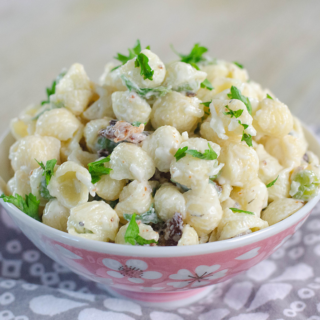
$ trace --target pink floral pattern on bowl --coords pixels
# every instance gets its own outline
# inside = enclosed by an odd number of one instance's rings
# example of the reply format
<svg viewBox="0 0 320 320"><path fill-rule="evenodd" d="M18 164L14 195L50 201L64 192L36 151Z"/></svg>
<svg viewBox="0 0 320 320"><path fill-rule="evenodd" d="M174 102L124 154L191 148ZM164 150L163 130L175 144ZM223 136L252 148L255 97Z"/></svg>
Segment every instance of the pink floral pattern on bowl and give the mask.
<svg viewBox="0 0 320 320"><path fill-rule="evenodd" d="M301 221L287 229L263 240L230 250L194 256L184 256L172 258L139 257L116 255L94 251L90 251L68 245L55 241L44 235L42 237L42 246L61 262L74 271L94 281L102 283L119 289L137 292L150 292L155 291L159 293L181 291L206 287L226 280L241 272L246 270L263 260L271 254L291 236L301 225L308 217L304 217Z"/></svg>

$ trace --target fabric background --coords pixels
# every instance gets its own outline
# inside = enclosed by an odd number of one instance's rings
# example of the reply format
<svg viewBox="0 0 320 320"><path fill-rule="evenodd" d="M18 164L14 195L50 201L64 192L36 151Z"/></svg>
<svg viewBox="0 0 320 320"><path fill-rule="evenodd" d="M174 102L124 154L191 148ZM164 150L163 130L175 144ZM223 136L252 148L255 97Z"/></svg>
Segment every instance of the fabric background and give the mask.
<svg viewBox="0 0 320 320"><path fill-rule="evenodd" d="M303 226L281 247L267 259L244 273L226 282L215 286L210 294L193 305L166 312L160 310L142 307L135 303L113 298L105 291L104 287L75 274L52 260L37 249L21 232L1 206L0 209L0 320L40 320L45 319L74 320L131 320L135 319L144 320L187 320L191 319L206 320L274 320L297 319L320 320L320 202ZM319 137L320 128L313 128Z"/></svg>

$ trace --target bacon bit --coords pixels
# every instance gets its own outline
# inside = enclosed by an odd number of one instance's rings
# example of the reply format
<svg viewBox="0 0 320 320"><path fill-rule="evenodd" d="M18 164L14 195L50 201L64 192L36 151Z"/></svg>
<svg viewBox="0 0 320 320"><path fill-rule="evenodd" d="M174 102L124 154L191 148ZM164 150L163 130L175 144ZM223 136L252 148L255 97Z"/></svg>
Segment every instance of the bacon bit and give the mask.
<svg viewBox="0 0 320 320"><path fill-rule="evenodd" d="M144 128L144 124L140 124L140 126L138 127L133 126L129 123L125 121L120 121L112 120L111 119L110 124L107 128L100 131L99 135L104 137L117 143L121 141L126 141L134 143L139 143L143 141L146 137L146 136L147 135L143 134Z"/></svg>
<svg viewBox="0 0 320 320"><path fill-rule="evenodd" d="M262 165L267 165L267 161L265 160L261 162L264 164Z"/></svg>
<svg viewBox="0 0 320 320"><path fill-rule="evenodd" d="M147 191L147 187L145 187L145 191Z"/></svg>
<svg viewBox="0 0 320 320"><path fill-rule="evenodd" d="M159 70L160 69L163 69L163 65L159 64L161 65L158 65Z"/></svg>
<svg viewBox="0 0 320 320"><path fill-rule="evenodd" d="M196 93L188 91L186 93L187 98L188 97L195 97L196 95Z"/></svg>
<svg viewBox="0 0 320 320"><path fill-rule="evenodd" d="M303 157L303 159L305 162L309 163L309 157L307 153L305 153Z"/></svg>
<svg viewBox="0 0 320 320"><path fill-rule="evenodd" d="M183 222L181 213L176 212L173 217L164 224L159 233L160 236L158 244L160 246L177 246L178 242L182 236Z"/></svg>
<svg viewBox="0 0 320 320"><path fill-rule="evenodd" d="M113 222L114 220L114 218L111 218L110 221Z"/></svg>

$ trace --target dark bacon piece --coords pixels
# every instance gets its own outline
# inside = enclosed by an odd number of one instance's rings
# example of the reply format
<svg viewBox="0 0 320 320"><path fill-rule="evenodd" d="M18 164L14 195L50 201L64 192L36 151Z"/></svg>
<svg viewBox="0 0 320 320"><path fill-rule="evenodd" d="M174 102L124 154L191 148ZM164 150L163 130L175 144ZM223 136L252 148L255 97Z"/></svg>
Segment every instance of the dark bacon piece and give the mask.
<svg viewBox="0 0 320 320"><path fill-rule="evenodd" d="M183 224L182 215L179 213L175 213L173 217L169 220L165 222L163 226L159 232L159 238L158 245L161 246L177 246L178 242L180 239L182 235Z"/></svg>
<svg viewBox="0 0 320 320"><path fill-rule="evenodd" d="M131 142L133 143L137 143L137 144L143 141L146 137L147 136L143 133L144 129L144 124L140 124L140 126L136 127L125 121L121 121L111 120L109 125L107 128L100 131L99 135L104 137L116 143L123 141Z"/></svg>

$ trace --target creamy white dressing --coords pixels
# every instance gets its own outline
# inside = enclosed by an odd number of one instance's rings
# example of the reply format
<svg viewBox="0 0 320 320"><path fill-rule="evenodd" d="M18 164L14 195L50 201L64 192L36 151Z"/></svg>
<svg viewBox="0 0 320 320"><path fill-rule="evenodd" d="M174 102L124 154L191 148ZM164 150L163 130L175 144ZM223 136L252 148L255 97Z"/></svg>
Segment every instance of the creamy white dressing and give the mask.
<svg viewBox="0 0 320 320"><path fill-rule="evenodd" d="M224 140L228 140L228 136L226 134L225 136L225 131L223 123L221 119L218 115L216 111L214 106L211 103L210 108L211 114L210 127L217 133L218 137Z"/></svg>

